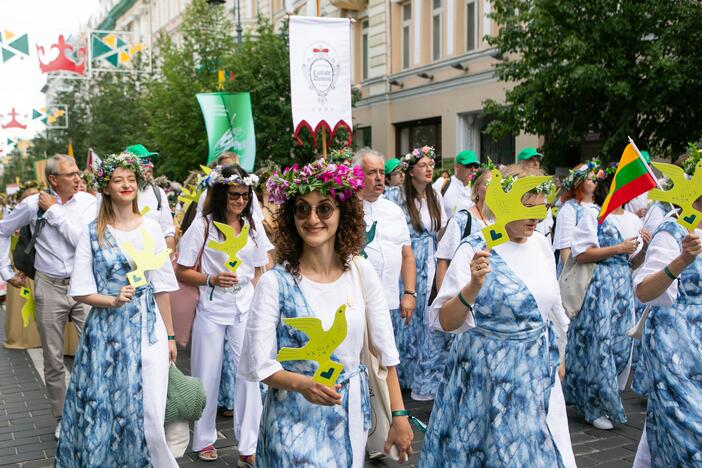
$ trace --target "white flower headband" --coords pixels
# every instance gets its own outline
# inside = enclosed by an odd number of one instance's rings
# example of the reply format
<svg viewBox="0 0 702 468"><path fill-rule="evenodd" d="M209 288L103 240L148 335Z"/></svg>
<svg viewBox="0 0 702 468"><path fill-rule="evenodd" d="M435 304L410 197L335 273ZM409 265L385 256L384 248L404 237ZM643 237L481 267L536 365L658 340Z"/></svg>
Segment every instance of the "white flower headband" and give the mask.
<svg viewBox="0 0 702 468"><path fill-rule="evenodd" d="M259 177L253 173L243 178L237 174L233 174L227 177L222 176L222 166L217 165L205 179L206 186L221 185L243 185L253 187L259 184Z"/></svg>

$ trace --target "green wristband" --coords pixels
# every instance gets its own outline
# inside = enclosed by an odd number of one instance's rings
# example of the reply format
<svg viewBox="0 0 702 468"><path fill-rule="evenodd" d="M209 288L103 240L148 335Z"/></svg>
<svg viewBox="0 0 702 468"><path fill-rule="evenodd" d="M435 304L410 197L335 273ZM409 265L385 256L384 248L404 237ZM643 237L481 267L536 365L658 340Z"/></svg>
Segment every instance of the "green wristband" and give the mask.
<svg viewBox="0 0 702 468"><path fill-rule="evenodd" d="M457 296L459 300L467 309L472 310L473 308L473 306L469 304L466 300L462 295L460 289Z"/></svg>
<svg viewBox="0 0 702 468"><path fill-rule="evenodd" d="M666 275L672 280L674 281L679 278L672 273L668 267L667 265L663 270Z"/></svg>
<svg viewBox="0 0 702 468"><path fill-rule="evenodd" d="M407 410L396 410L391 412L392 417L401 416L409 416L410 414L411 413Z"/></svg>
<svg viewBox="0 0 702 468"><path fill-rule="evenodd" d="M169 341L175 341L176 337L175 335L169 335L167 336L168 340Z"/></svg>

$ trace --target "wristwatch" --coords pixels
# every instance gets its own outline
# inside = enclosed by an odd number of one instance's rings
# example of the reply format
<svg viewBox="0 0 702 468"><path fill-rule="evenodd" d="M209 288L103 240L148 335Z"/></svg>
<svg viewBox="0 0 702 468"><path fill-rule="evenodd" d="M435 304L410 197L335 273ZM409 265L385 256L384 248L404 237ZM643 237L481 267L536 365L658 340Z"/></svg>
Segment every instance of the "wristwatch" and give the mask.
<svg viewBox="0 0 702 468"><path fill-rule="evenodd" d="M417 296L417 292L415 291L408 290L404 290L403 294L404 294L410 295L416 298Z"/></svg>

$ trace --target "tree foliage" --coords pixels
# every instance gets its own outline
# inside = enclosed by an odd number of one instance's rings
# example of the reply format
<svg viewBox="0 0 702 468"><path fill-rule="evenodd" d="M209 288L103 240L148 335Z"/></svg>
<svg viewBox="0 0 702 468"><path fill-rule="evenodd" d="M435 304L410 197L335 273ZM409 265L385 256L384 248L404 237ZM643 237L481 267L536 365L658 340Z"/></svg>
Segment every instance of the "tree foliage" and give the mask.
<svg viewBox="0 0 702 468"><path fill-rule="evenodd" d="M702 136L702 76L698 66L702 58L702 9L697 1L687 0L664 2L656 0L494 0L492 17L501 26L498 35L487 39L504 59L495 68L500 81L517 83L507 94L504 104L489 100L485 104L485 113L496 117L487 130L494 136L522 131L545 136L544 151L550 162L570 163L588 134L598 134L602 145L600 156L607 160L617 160L630 135L642 149L649 148L655 156L673 156L683 151L688 141L697 140Z"/></svg>

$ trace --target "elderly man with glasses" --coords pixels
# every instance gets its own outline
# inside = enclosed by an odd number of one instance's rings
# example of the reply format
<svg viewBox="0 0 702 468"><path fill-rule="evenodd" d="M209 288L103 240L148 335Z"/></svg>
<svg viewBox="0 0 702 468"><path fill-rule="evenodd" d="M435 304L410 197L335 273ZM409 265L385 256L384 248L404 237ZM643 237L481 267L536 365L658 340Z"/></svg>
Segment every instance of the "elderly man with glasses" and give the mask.
<svg viewBox="0 0 702 468"><path fill-rule="evenodd" d="M96 198L88 193L78 191L81 173L72 157L65 155L55 155L47 161L45 172L51 190L43 191L24 199L0 224L0 277L16 287L24 286L26 278L23 272L13 272L10 262L10 237L20 228L30 225L35 251L34 265L35 273L35 292L36 319L42 345L45 383L53 415L60 422L66 390L63 356L64 344L64 328L69 318L80 334L89 308L68 297L67 292L72 271L76 244L81 233L96 216Z"/></svg>

